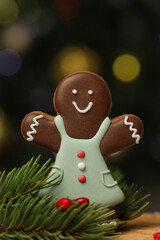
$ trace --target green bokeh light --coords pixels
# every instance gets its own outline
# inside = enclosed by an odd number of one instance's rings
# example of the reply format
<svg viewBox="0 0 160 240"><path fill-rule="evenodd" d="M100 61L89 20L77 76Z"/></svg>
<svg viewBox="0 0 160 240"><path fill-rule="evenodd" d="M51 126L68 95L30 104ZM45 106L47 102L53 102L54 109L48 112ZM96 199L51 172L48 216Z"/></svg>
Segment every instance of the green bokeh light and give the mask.
<svg viewBox="0 0 160 240"><path fill-rule="evenodd" d="M0 24L2 25L6 25L11 23L18 17L19 13L19 9L17 3L13 0L1 0L0 3Z"/></svg>

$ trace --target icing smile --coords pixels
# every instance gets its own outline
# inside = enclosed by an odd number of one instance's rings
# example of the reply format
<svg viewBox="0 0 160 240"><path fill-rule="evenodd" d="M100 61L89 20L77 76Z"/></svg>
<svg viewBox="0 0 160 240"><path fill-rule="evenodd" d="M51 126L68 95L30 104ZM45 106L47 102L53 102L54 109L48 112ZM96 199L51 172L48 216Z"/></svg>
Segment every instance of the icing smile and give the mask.
<svg viewBox="0 0 160 240"><path fill-rule="evenodd" d="M80 109L77 105L78 104L74 101L72 101L72 103L76 109L79 113L86 113L92 108L93 104L93 102L89 102L88 106L84 109Z"/></svg>

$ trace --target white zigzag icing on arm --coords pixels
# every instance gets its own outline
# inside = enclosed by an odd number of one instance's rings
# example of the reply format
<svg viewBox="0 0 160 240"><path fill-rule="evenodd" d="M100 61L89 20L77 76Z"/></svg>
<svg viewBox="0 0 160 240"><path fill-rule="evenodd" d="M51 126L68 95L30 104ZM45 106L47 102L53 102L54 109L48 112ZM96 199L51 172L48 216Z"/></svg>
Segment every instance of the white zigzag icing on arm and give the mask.
<svg viewBox="0 0 160 240"><path fill-rule="evenodd" d="M32 135L37 133L36 129L34 128L38 126L39 126L39 122L36 120L43 118L43 115L39 115L35 117L34 116L33 121L34 123L30 125L30 127L32 130L33 131L28 131L27 134L28 138L25 140L29 141L33 141L34 139Z"/></svg>
<svg viewBox="0 0 160 240"><path fill-rule="evenodd" d="M129 130L133 132L132 137L132 138L136 138L136 144L138 144L140 140L140 135L136 133L138 132L136 128L133 128L133 122L128 122L127 119L128 121L128 116L125 116L124 123L126 125L130 126L129 129Z"/></svg>

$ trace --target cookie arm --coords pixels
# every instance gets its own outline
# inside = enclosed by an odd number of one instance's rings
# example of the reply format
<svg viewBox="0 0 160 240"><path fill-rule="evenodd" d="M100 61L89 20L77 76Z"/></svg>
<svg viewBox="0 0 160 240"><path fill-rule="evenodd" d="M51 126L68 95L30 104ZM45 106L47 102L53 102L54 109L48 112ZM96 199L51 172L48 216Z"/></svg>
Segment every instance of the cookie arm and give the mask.
<svg viewBox="0 0 160 240"><path fill-rule="evenodd" d="M57 128L54 121L54 117L42 112L35 111L30 113L23 119L21 127L22 134L25 139L29 142L43 147L53 152L54 154L58 152L60 146L61 138Z"/></svg>
<svg viewBox="0 0 160 240"><path fill-rule="evenodd" d="M101 151L104 157L106 157L113 153L124 149L136 144L138 144L143 134L143 125L141 121L137 116L130 114L126 114L115 118L111 120L111 123L109 128L106 134L103 138L100 145Z"/></svg>

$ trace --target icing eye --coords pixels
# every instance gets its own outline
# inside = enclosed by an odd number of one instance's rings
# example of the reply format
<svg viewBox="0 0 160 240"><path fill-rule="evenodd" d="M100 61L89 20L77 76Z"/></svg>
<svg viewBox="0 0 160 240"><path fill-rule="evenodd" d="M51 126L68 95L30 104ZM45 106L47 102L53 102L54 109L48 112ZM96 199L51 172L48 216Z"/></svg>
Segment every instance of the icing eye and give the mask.
<svg viewBox="0 0 160 240"><path fill-rule="evenodd" d="M92 90L88 90L88 94L91 95L93 94L93 91Z"/></svg>
<svg viewBox="0 0 160 240"><path fill-rule="evenodd" d="M77 90L75 88L74 90L73 88L72 93L76 95L77 94Z"/></svg>

